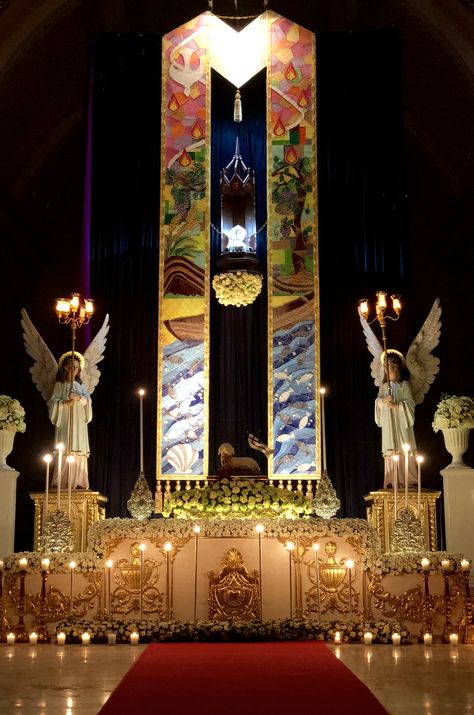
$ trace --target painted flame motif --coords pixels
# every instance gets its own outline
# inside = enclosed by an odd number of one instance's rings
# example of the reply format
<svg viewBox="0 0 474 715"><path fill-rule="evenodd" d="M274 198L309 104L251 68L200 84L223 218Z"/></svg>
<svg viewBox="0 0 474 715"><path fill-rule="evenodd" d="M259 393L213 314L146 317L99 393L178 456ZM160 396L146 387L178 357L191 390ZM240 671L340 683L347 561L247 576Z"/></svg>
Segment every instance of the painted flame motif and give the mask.
<svg viewBox="0 0 474 715"><path fill-rule="evenodd" d="M166 454L166 459L176 471L177 474L190 474L192 467L198 459L199 454L195 448L188 444L178 444L169 449Z"/></svg>
<svg viewBox="0 0 474 715"><path fill-rule="evenodd" d="M175 112L179 107L180 106L175 94L172 94L167 106L170 111Z"/></svg>
<svg viewBox="0 0 474 715"><path fill-rule="evenodd" d="M287 80L292 81L297 78L297 74L293 65L291 61L287 67L285 71L285 76Z"/></svg>
<svg viewBox="0 0 474 715"><path fill-rule="evenodd" d="M286 150L285 155L285 159L288 164L295 164L297 161L298 157L296 152L292 146L291 146Z"/></svg>
<svg viewBox="0 0 474 715"><path fill-rule="evenodd" d="M200 139L203 137L204 133L203 129L201 125L198 121L196 121L192 128L191 133L191 134L194 139Z"/></svg>
<svg viewBox="0 0 474 715"><path fill-rule="evenodd" d="M306 91L302 91L298 98L297 102L298 106L303 108L307 106L309 102L308 97L305 92Z"/></svg>
<svg viewBox="0 0 474 715"><path fill-rule="evenodd" d="M184 148L178 160L180 165L183 167L185 167L189 166L192 162L191 156L188 153Z"/></svg>
<svg viewBox="0 0 474 715"><path fill-rule="evenodd" d="M273 133L277 136L281 136L285 134L286 130L284 125L281 120L282 119L278 119L278 120L274 126L273 131Z"/></svg>

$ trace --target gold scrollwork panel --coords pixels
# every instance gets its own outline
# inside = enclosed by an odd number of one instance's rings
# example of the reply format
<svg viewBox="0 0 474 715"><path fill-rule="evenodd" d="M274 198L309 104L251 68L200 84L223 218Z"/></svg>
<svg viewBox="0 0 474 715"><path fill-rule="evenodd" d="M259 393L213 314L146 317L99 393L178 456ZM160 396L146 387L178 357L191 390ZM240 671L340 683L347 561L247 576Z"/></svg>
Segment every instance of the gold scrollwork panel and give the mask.
<svg viewBox="0 0 474 715"><path fill-rule="evenodd" d="M210 620L230 620L234 619L247 620L259 619L261 615L261 610L259 586L259 576L258 571L248 571L244 564L242 555L237 549L231 548L224 556L224 565L220 572L209 571L209 588L208 615Z"/></svg>

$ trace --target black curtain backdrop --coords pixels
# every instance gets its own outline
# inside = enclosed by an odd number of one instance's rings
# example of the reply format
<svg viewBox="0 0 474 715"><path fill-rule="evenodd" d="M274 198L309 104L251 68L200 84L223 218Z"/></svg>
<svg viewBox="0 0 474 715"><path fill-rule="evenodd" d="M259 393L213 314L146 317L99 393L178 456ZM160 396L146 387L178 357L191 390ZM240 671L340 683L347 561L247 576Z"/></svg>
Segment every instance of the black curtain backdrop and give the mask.
<svg viewBox="0 0 474 715"><path fill-rule="evenodd" d="M139 472L139 401L136 390L142 385L147 392L144 404L144 422L146 426L144 457L145 473L154 492L155 484L156 386L157 358L157 294L159 219L161 104L161 35L101 35L96 38L94 57L91 252L91 289L101 315L94 318L98 325L104 312L110 313L110 329L105 359L101 365L102 377L94 397L94 418L91 428L91 486L105 494L109 500L108 516L126 516L126 503Z"/></svg>
<svg viewBox="0 0 474 715"><path fill-rule="evenodd" d="M217 454L219 445L229 441L235 448L237 454L251 456L259 462L263 474L267 473L265 456L248 446L246 432L257 434L265 443L267 434L267 284L265 279L261 293L252 305L239 308L220 305L211 290L210 403L210 474L215 474L219 466ZM263 70L241 89L243 106L243 120L240 124L233 121L235 87L213 70L212 75L212 105L211 116L212 130L211 153L211 224L220 230L220 172L233 157L238 135L241 155L246 165L255 171L256 220L257 230L266 225L266 74ZM266 276L266 229L262 228L257 235L257 256L260 260L262 273ZM211 271L213 276L216 271L216 262L220 254L220 234L211 229Z"/></svg>
<svg viewBox="0 0 474 715"><path fill-rule="evenodd" d="M365 516L364 493L382 486L383 474L379 432L372 420L376 388L370 376L369 359L356 311L358 297L372 297L377 289L406 294L405 198L402 177L399 35L394 29L373 32L320 34L317 40L318 86L318 164L320 247L322 383L328 387L327 408L328 468L342 502L341 516ZM91 266L92 290L101 314L110 312L111 326L101 381L94 396L94 421L91 427L91 484L110 498L109 516L126 515L126 502L138 473L138 386L143 385L148 391L145 407L145 471L153 489L155 473L158 252L161 37L148 35L98 36L94 60ZM266 336L254 337L265 323L265 296L260 297L253 308L238 309L222 308L212 301L211 460L220 441L229 441L245 451L244 430L265 430L266 419ZM213 75L213 105L212 172L213 192L212 222L218 226L218 171L232 156L235 138L232 118L233 88L217 75ZM244 159L257 170L257 185L265 167L264 114L256 111L265 104L264 74L243 87L244 121L239 131ZM257 226L264 224L265 189L257 188ZM402 321L390 331L392 345L406 345ZM256 386L247 403L240 396L249 383ZM244 388L239 371L243 359L249 363ZM253 317L244 327L240 321L245 314ZM229 421L234 408L239 416L233 423Z"/></svg>

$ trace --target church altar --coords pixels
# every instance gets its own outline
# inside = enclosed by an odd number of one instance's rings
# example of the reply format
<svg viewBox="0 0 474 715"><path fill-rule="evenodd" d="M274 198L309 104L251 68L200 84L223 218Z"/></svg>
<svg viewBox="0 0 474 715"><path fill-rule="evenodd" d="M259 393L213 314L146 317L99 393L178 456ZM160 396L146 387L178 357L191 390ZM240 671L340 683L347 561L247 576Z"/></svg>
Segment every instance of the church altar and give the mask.
<svg viewBox="0 0 474 715"><path fill-rule="evenodd" d="M363 519L217 519L207 520L153 519L146 521L114 518L94 523L90 530L87 552L50 554L48 563L39 552L14 554L5 560L2 576L2 600L4 607L3 638L10 629L21 643L33 629L47 639L56 632L58 622L98 624L105 620L110 631L116 622L129 622L139 629L150 623L222 622L291 620L330 625L356 623L391 628L390 623L404 624L413 640L428 632L446 642L453 632L472 643L471 606L468 573L459 555L442 552L390 555L382 553L376 531Z"/></svg>

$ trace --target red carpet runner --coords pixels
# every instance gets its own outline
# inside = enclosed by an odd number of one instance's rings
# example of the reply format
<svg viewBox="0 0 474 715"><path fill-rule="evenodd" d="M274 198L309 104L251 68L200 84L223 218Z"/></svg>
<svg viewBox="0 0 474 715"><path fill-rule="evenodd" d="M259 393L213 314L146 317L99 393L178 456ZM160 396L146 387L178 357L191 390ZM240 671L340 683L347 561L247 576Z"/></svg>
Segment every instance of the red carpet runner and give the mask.
<svg viewBox="0 0 474 715"><path fill-rule="evenodd" d="M150 645L126 675L100 711L100 715L147 715L152 713L158 715L296 715L300 712L309 715L386 715L386 711L363 683L354 676L330 651L323 643L311 642L269 643L175 643Z"/></svg>

